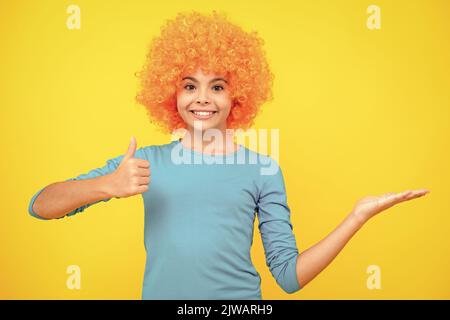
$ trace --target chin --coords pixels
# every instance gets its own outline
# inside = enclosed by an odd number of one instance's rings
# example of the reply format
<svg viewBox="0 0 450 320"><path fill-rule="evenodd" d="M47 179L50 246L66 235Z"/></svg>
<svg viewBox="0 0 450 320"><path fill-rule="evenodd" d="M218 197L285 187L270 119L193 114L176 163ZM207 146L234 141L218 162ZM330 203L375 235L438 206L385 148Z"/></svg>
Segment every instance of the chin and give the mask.
<svg viewBox="0 0 450 320"><path fill-rule="evenodd" d="M203 122L202 125L202 129L201 127L202 131L203 131L213 128L219 128L219 124L217 123L211 123ZM194 123L190 123L190 127L194 129L197 129L194 127Z"/></svg>
<svg viewBox="0 0 450 320"><path fill-rule="evenodd" d="M202 130L200 131L204 132L210 129L216 128L215 126L211 125L202 125ZM195 127L194 130L196 129Z"/></svg>

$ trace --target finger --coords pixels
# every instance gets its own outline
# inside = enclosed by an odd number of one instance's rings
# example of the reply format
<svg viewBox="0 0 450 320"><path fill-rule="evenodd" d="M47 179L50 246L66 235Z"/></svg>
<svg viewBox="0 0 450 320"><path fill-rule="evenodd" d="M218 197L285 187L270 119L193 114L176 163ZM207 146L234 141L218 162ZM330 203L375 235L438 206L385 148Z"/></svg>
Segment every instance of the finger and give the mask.
<svg viewBox="0 0 450 320"><path fill-rule="evenodd" d="M400 193L397 194L399 198L400 197L402 199L404 199L408 197L413 191L411 190L407 190L405 191L404 191Z"/></svg>
<svg viewBox="0 0 450 320"><path fill-rule="evenodd" d="M150 166L150 162L146 160L140 159L137 158L136 161L137 166L141 168L149 168Z"/></svg>
<svg viewBox="0 0 450 320"><path fill-rule="evenodd" d="M138 185L148 185L150 182L150 178L148 177L139 177L138 180Z"/></svg>
<svg viewBox="0 0 450 320"><path fill-rule="evenodd" d="M426 189L420 189L418 190L413 190L408 196L408 200L420 197L426 195L430 191Z"/></svg>
<svg viewBox="0 0 450 320"><path fill-rule="evenodd" d="M147 177L151 175L151 170L147 168L138 168L137 171L137 176L143 177Z"/></svg>
<svg viewBox="0 0 450 320"><path fill-rule="evenodd" d="M125 158L133 158L135 154L136 148L137 145L136 140L134 136L132 136L130 142L127 152L125 155Z"/></svg>
<svg viewBox="0 0 450 320"><path fill-rule="evenodd" d="M407 193L406 192L400 193L391 192L384 194L381 196L381 200L387 202L396 201L403 198Z"/></svg>
<svg viewBox="0 0 450 320"><path fill-rule="evenodd" d="M140 185L139 187L138 185L137 191L138 189L138 193L143 193L147 191L148 191L149 187L148 185Z"/></svg>
<svg viewBox="0 0 450 320"><path fill-rule="evenodd" d="M385 194L381 196L378 200L379 205L384 208L388 208L398 203L406 200L410 192L410 190L407 191L399 193L390 192Z"/></svg>
<svg viewBox="0 0 450 320"><path fill-rule="evenodd" d="M429 192L427 191L429 190L423 189L419 190L407 190L403 192L397 194L393 196L393 202L396 203L397 203L410 200L424 195Z"/></svg>
<svg viewBox="0 0 450 320"><path fill-rule="evenodd" d="M412 191L413 190L408 190L398 193L395 194L391 196L391 198L395 205L396 202L397 203L408 200L408 197L411 195Z"/></svg>
<svg viewBox="0 0 450 320"><path fill-rule="evenodd" d="M379 205L380 205L387 208L391 206L392 206L399 201L397 198L397 194L393 192L389 192L381 196L378 201Z"/></svg>
<svg viewBox="0 0 450 320"><path fill-rule="evenodd" d="M395 195L397 194L395 192L390 192L385 194L382 196L387 197L393 197L391 196Z"/></svg>

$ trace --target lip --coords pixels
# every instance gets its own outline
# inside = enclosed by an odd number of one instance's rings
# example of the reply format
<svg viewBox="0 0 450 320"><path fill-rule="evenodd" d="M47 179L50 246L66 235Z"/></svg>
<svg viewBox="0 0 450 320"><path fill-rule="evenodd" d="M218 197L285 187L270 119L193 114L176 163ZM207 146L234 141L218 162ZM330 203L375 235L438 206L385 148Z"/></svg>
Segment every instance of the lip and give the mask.
<svg viewBox="0 0 450 320"><path fill-rule="evenodd" d="M216 113L217 115L217 111L213 110L189 110L189 111L194 118L201 120L206 120L211 118L215 116ZM204 116L198 115L197 115L192 111L214 112L212 113L214 114Z"/></svg>

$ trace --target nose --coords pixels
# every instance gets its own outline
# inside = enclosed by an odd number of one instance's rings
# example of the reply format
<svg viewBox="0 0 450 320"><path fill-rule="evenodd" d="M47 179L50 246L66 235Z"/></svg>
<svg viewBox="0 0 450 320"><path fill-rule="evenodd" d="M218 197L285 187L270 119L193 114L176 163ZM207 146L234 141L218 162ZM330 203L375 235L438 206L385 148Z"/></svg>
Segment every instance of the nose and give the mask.
<svg viewBox="0 0 450 320"><path fill-rule="evenodd" d="M201 91L198 96L196 100L196 104L199 105L209 105L210 103L210 99L209 99L204 91Z"/></svg>
<svg viewBox="0 0 450 320"><path fill-rule="evenodd" d="M196 103L196 104L201 105L209 105L210 101L209 100L205 98L199 98L201 97L197 98Z"/></svg>

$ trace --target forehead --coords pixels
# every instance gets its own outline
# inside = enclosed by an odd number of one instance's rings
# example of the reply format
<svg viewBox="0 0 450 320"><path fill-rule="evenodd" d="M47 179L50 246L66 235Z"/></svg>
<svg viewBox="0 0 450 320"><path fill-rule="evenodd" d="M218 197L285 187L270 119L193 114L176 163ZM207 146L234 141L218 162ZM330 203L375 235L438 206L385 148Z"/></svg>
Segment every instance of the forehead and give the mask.
<svg viewBox="0 0 450 320"><path fill-rule="evenodd" d="M197 69L195 73L191 73L185 74L182 76L182 79L189 78L193 78L199 81L209 81L213 79L221 78L222 79L227 80L227 78L226 74L218 73L210 72L212 73L204 73L200 68L198 69Z"/></svg>

